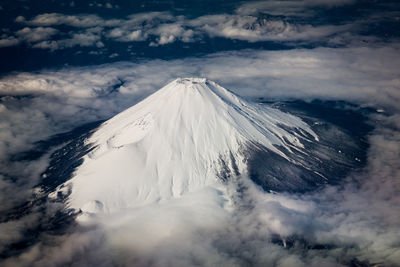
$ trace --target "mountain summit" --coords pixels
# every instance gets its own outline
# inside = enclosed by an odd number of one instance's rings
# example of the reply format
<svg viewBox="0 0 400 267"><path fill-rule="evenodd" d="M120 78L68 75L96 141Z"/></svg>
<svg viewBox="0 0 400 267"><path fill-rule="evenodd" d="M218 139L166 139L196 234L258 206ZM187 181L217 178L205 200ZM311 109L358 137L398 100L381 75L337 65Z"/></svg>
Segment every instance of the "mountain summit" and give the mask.
<svg viewBox="0 0 400 267"><path fill-rule="evenodd" d="M212 81L202 78L178 78L134 106L124 111L102 124L86 142L94 148L84 158L83 164L77 168L72 178L58 188L58 194L68 191L68 206L87 212L111 212L126 208L173 199L208 187L221 188L231 177L247 174L252 153L263 151L288 164L296 164L291 156L304 150L303 142L315 142L318 138L308 125L299 118L284 112L245 100Z"/></svg>

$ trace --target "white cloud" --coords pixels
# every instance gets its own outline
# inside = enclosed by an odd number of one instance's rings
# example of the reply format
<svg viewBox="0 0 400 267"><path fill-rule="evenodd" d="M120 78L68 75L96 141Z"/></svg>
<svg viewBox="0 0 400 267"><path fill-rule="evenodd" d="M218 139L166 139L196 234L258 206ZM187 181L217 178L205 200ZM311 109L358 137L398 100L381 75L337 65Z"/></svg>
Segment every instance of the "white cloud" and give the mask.
<svg viewBox="0 0 400 267"><path fill-rule="evenodd" d="M140 32L140 38L132 39L142 41L152 36L156 38L156 44L159 45L169 44L178 40L185 42L192 42L205 36L216 37L222 37L232 39L243 40L251 42L266 41L316 41L325 42L327 37L349 31L356 28L354 25L328 25L314 26L307 24L297 24L292 22L288 22L281 19L261 18L257 16L247 15L224 14L218 15L207 15L192 19L188 19L183 17L173 17L167 13L163 13L158 16L151 14L141 14L137 16L132 16L131 19L124 21L117 27L111 29L107 35L110 39L115 38L119 41L131 41L127 36L132 31L136 33Z"/></svg>
<svg viewBox="0 0 400 267"><path fill-rule="evenodd" d="M342 32L347 31L353 26L349 25L332 26L328 25L318 26L314 26L306 24L295 24L280 20L273 20L265 18L261 19L257 17L253 16L223 15L211 15L197 18L189 22L190 24L195 26L195 29L203 31L212 37L223 37L233 39L244 40L252 42L263 41L319 41L323 41L325 37Z"/></svg>
<svg viewBox="0 0 400 267"><path fill-rule="evenodd" d="M57 33L58 32L57 30L53 28L47 27L46 28L42 27L32 28L26 27L16 32L16 35L22 39L28 42L37 42L42 40L46 40Z"/></svg>
<svg viewBox="0 0 400 267"><path fill-rule="evenodd" d="M104 20L96 15L66 15L58 13L46 13L35 16L32 20L26 21L19 17L17 19L18 22L23 22L30 25L37 26L47 26L66 25L79 28L84 28L91 27L100 26L104 24Z"/></svg>
<svg viewBox="0 0 400 267"><path fill-rule="evenodd" d="M114 28L108 33L107 37L123 42L141 41L145 41L147 39L148 35L144 33L141 29L133 30L126 30L119 28Z"/></svg>
<svg viewBox="0 0 400 267"><path fill-rule="evenodd" d="M184 25L183 24L178 22L179 23L166 24L162 24L154 29L153 29L149 32L157 37L157 45L163 45L175 42L176 40L180 40L184 42L192 42L194 41L193 36L194 38L194 31L190 29L185 29Z"/></svg>
<svg viewBox="0 0 400 267"><path fill-rule="evenodd" d="M12 36L5 36L0 39L0 48L3 47L8 47L18 45L20 42L21 41L16 38Z"/></svg>
<svg viewBox="0 0 400 267"><path fill-rule="evenodd" d="M26 42L34 48L38 48L54 50L69 48L76 46L94 46L101 47L105 45L100 41L104 25L111 25L118 22L115 20L111 20L106 23L98 17L94 15L89 15L69 16L56 13L37 15L32 21L26 21L24 17L20 16L16 18L16 21L22 23L40 27L25 27L15 33L16 37L8 37L5 39L0 40L0 46L10 46L18 44L22 42ZM57 26L63 24L80 28L84 28L84 30L68 32L67 34L52 27L41 27L44 26ZM61 37L67 35L69 38L62 39L54 38L54 35L58 34L59 32Z"/></svg>
<svg viewBox="0 0 400 267"><path fill-rule="evenodd" d="M315 12L311 9L317 7L322 7L329 8L339 6L352 4L356 2L355 0L286 0L282 1L278 0L273 0L271 1L257 1L246 3L242 5L237 8L236 12L243 15L252 15L257 14L261 12L266 13L273 15L296 16L306 16L313 15Z"/></svg>
<svg viewBox="0 0 400 267"><path fill-rule="evenodd" d="M17 16L19 17L16 17L15 21L20 23L25 22L25 17L21 16Z"/></svg>
<svg viewBox="0 0 400 267"><path fill-rule="evenodd" d="M106 36L107 37L114 40L123 42L144 41L148 39L150 35L160 35L160 33L155 33L154 30L159 23L171 21L177 19L167 12L150 12L148 13L142 13L131 15L125 20L121 21L121 23L116 27L110 29Z"/></svg>
<svg viewBox="0 0 400 267"><path fill-rule="evenodd" d="M220 37L251 42L269 41L290 42L314 42L345 45L352 43L349 41L360 38L356 34L360 27L360 22L342 25L314 25L294 20L288 20L281 17L275 17L260 15L260 12L275 14L276 10L285 10L289 16L295 14L306 16L306 7L333 6L351 3L352 1L342 0L323 2L325 1L280 1L256 2L244 4L237 9L235 13L229 14L206 15L195 18L187 18L183 16L174 16L168 12L153 12L133 14L123 19L104 19L92 14L68 15L57 13L47 13L38 15L30 20L26 20L23 16L16 17L16 21L23 24L43 27L57 27L61 25L65 25L81 29L96 28L100 29L99 36L115 41L126 42L148 41L152 45L166 45L177 41L188 42L193 42L205 37ZM59 40L49 39L33 47L39 48L60 49L73 46L65 43L74 43L62 41L63 45L58 45ZM64 34L71 35L79 33L64 32Z"/></svg>
<svg viewBox="0 0 400 267"><path fill-rule="evenodd" d="M101 36L94 32L90 32L90 30L80 33L73 33L68 39L64 39L51 41L44 41L37 43L32 46L35 48L40 48L45 49L56 50L74 47L76 46L85 47L97 45L95 46L99 47L103 47L104 45L101 41Z"/></svg>

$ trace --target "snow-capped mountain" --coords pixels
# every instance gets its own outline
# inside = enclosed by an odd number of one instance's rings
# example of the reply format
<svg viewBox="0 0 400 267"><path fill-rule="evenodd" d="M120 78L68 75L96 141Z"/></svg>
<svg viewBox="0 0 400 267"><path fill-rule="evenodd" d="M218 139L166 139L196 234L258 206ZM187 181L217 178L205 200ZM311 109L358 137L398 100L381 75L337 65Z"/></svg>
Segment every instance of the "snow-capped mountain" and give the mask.
<svg viewBox="0 0 400 267"><path fill-rule="evenodd" d="M112 212L128 207L134 207L155 202L160 202L200 190L206 187L223 188L230 177L242 175L248 173L250 160L255 151L266 151L290 165L301 165L290 155L305 154L304 143L318 142L318 137L308 125L299 118L270 107L249 102L213 82L203 78L180 78L173 81L141 102L103 123L85 142L93 148L84 158L83 164L76 169L72 178L60 186L52 195L68 194L67 202L69 207L89 212ZM318 183L322 183L325 178L321 175L317 175Z"/></svg>

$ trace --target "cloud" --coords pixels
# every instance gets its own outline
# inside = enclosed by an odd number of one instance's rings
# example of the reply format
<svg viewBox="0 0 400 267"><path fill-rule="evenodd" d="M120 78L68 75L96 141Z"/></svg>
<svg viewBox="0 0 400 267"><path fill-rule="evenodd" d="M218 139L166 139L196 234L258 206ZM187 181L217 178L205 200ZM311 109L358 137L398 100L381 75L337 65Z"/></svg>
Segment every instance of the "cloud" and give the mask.
<svg viewBox="0 0 400 267"><path fill-rule="evenodd" d="M53 28L48 27L46 28L42 27L32 28L26 27L16 32L16 35L22 39L28 42L36 42L49 39L49 38L57 33L57 30Z"/></svg>
<svg viewBox="0 0 400 267"><path fill-rule="evenodd" d="M47 26L66 25L79 28L85 28L99 26L104 25L105 21L96 15L66 15L58 13L46 13L35 16L32 20L27 21L22 17L17 17L16 22L23 22L29 25L38 26Z"/></svg>
<svg viewBox="0 0 400 267"><path fill-rule="evenodd" d="M36 28L30 28L26 27L15 34L19 36L18 43L22 41L37 42L32 45L33 48L37 48L55 50L69 48L77 46L98 46L102 44L101 39L105 38L120 42L129 42L146 41L150 35L155 36L159 36L157 43L162 44L170 43L176 39L188 40L191 31L184 32L179 26L169 25L156 26L160 21L165 22L173 21L180 18L173 17L169 12L149 12L136 14L129 16L125 19L111 19L105 20L95 15L67 15L56 13L49 13L38 15L31 20L27 20L21 16L17 17L16 21L27 25L40 26ZM68 35L69 38L62 39L51 38L57 31L55 30L50 32L51 27L43 28L45 26L51 26L55 27L62 25L78 28L78 31L60 32L63 36ZM10 46L16 44L7 39L3 39L4 45Z"/></svg>
<svg viewBox="0 0 400 267"><path fill-rule="evenodd" d="M134 30L126 30L119 28L115 28L111 30L110 30L107 36L108 38L112 38L122 42L142 41L144 41L147 39L148 35L143 33L144 32L140 29Z"/></svg>
<svg viewBox="0 0 400 267"><path fill-rule="evenodd" d="M222 37L232 39L243 40L251 42L268 41L303 41L307 40L308 42L317 41L323 41L325 37L347 31L353 26L349 25L334 26L332 25L314 26L307 24L296 24L280 19L273 19L254 16L220 15L211 15L197 18L191 21L190 24L195 26L195 29L199 29L212 37Z"/></svg>
<svg viewBox="0 0 400 267"><path fill-rule="evenodd" d="M311 9L316 7L323 8L330 8L345 5L353 4L357 1L353 0L326 0L328 1L320 0L301 0L277 1L273 0L271 1L257 1L246 3L237 8L236 11L237 13L245 15L252 15L260 13L267 13L273 15L298 16L307 16L314 15L315 11Z"/></svg>
<svg viewBox="0 0 400 267"><path fill-rule="evenodd" d="M181 23L177 22L179 23L167 24L163 24L159 26L151 31L151 34L158 36L156 42L157 45L163 45L175 42L177 40L179 40L185 42L192 42L196 39L194 38L195 32L191 29L185 29L185 26Z"/></svg>
<svg viewBox="0 0 400 267"><path fill-rule="evenodd" d="M15 33L16 37L10 36L0 40L0 47L14 46L22 43L26 43L33 48L49 49L53 51L56 50L69 48L78 46L83 47L95 46L99 48L105 46L101 41L101 33L102 29L97 27L85 29L84 31L73 32L69 34L68 38L62 39L56 39L52 36L59 34L60 32L59 30L49 27L39 27L35 28L25 27Z"/></svg>
<svg viewBox="0 0 400 267"><path fill-rule="evenodd" d="M16 38L12 36L2 36L2 38L0 40L0 48L3 47L8 47L18 45L20 42L21 41Z"/></svg>
<svg viewBox="0 0 400 267"><path fill-rule="evenodd" d="M176 18L167 12L150 12L146 13L140 13L128 16L128 18L120 23L117 27L111 28L106 36L112 40L123 42L142 41L148 40L151 35L159 36L161 35L160 31L157 31L158 24L168 23L176 20Z"/></svg>
<svg viewBox="0 0 400 267"><path fill-rule="evenodd" d="M17 16L15 20L15 22L22 23L26 21L25 17L21 16Z"/></svg>
<svg viewBox="0 0 400 267"><path fill-rule="evenodd" d="M99 38L119 42L147 42L151 46L167 45L176 42L193 42L206 38L220 37L233 40L239 40L251 42L263 42L267 41L284 42L294 42L310 44L316 43L329 46L350 45L359 40L372 42L376 42L378 38L363 37L360 33L363 29L362 25L370 23L369 19L356 19L352 21L343 21L334 24L329 21L309 19L309 12L315 13L317 8L328 8L354 3L350 0L316 1L275 1L251 2L239 6L234 13L228 14L203 15L198 17L190 18L173 14L169 12L150 12L133 14L124 18L113 18L107 19L91 14L68 15L59 13L47 13L38 15L29 20L21 16L17 17L15 21L21 24L40 27L36 30L46 27L56 28L63 36L70 35L66 40L56 38L49 34L47 39L40 43L32 45L33 48L39 48L56 50L78 46L89 46L89 42L84 45L81 43L67 40L74 39L73 35L84 33L85 29L96 28L101 29L98 33ZM63 25L73 27L74 31L59 27ZM91 47L97 42L90 42ZM308 19L298 19L299 16ZM11 41L7 45L14 45Z"/></svg>
<svg viewBox="0 0 400 267"><path fill-rule="evenodd" d="M77 46L83 47L87 47L96 45L99 49L105 45L101 42L101 38L98 34L87 31L83 33L76 33L72 34L71 38L53 41L43 41L38 43L33 46L35 48L41 48L45 49L56 50L74 47Z"/></svg>
<svg viewBox="0 0 400 267"><path fill-rule="evenodd" d="M398 161L400 148L399 86L399 47L393 43L391 47L298 49L283 51L258 51L250 50L220 53L197 58L187 58L169 61L153 60L136 63L122 62L98 66L62 69L35 73L16 73L0 78L1 106L0 110L1 172L19 176L19 182L16 186L3 176L0 184L1 196L13 196L12 200L5 198L0 201L2 210L8 210L32 193L31 188L48 161L48 154L31 163L23 162L10 163L9 156L22 151L40 139L45 139L53 134L69 130L83 123L107 118L134 104L178 76L205 76L239 94L249 98L283 99L300 98L342 99L385 111L370 118L376 128L369 138L368 162L366 168L350 175L345 185L303 195L275 194L264 194L244 176L239 178L245 191L238 190L235 183L230 184L228 197L217 190L207 189L185 197L184 201L175 200L125 211L121 214L89 218L80 226L73 226L68 233L42 233L37 243L21 254L6 259L2 264L6 266L26 265L35 266L52 266L75 263L85 265L186 266L194 265L211 266L220 265L239 266L248 265L271 266L334 266L347 265L354 259L372 264L395 265L400 260L399 239L399 214L395 212L400 203L400 165ZM0 224L3 247L23 237L24 230L39 222L37 212L30 216Z"/></svg>

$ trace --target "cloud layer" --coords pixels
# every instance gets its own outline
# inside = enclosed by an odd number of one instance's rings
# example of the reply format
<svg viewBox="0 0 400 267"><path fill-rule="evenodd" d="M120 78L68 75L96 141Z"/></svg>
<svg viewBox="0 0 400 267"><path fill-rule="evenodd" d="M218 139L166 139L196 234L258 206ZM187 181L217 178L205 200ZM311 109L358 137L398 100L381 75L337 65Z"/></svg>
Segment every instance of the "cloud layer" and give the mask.
<svg viewBox="0 0 400 267"><path fill-rule="evenodd" d="M353 0L337 0L333 1L271 1L251 2L239 5L233 13L226 13L188 17L165 11L159 12L136 13L126 17L103 18L95 14L80 14L70 15L59 13L45 13L36 15L29 19L19 15L14 21L18 25L24 27L14 34L6 33L0 36L0 47L7 47L25 43L28 47L56 50L74 47L103 47L105 42L143 42L150 46L161 46L177 42L190 43L209 38L222 38L245 41L252 43L269 41L278 42L304 42L308 44L318 43L331 46L342 45L348 45L347 41L360 42L374 42L378 41L362 31L364 27L374 21L373 14L351 20L341 19L333 23L328 20L324 21L325 14L321 15L317 12L326 11L337 7L355 4Z"/></svg>

